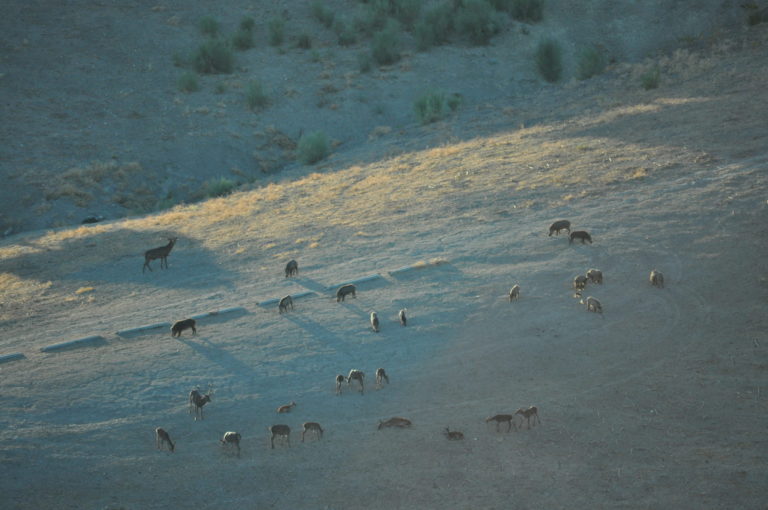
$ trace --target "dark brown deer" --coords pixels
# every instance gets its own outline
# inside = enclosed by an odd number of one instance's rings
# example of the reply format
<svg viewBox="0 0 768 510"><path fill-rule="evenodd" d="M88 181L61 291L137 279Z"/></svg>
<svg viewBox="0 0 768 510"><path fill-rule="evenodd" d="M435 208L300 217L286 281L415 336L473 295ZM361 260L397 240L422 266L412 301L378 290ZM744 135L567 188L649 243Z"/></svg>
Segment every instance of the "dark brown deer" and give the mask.
<svg viewBox="0 0 768 510"><path fill-rule="evenodd" d="M152 271L149 262L156 259L160 259L160 268L162 269L164 264L166 269L168 268L167 258L169 254L174 246L177 239L176 237L172 238L168 238L170 243L164 246L147 250L145 253L145 262L142 269L143 274L146 268Z"/></svg>
<svg viewBox="0 0 768 510"><path fill-rule="evenodd" d="M406 326L407 320L406 313L407 309L404 308L399 311L398 316L400 323L402 326Z"/></svg>
<svg viewBox="0 0 768 510"><path fill-rule="evenodd" d="M292 296L288 295L280 299L279 304L279 313L281 314L288 311L289 307L292 311L294 308Z"/></svg>
<svg viewBox="0 0 768 510"><path fill-rule="evenodd" d="M379 421L378 430L387 427L407 428L411 426L412 422L406 418L398 417L393 417L385 421Z"/></svg>
<svg viewBox="0 0 768 510"><path fill-rule="evenodd" d="M201 394L198 389L192 390L189 395L189 412L191 415L194 411L196 422L199 415L201 421L203 418L203 407L212 400L213 390L209 385L208 393L204 395Z"/></svg>
<svg viewBox="0 0 768 510"><path fill-rule="evenodd" d="M601 284L603 283L603 274L601 270L596 269L592 268L587 271L586 276L590 283Z"/></svg>
<svg viewBox="0 0 768 510"><path fill-rule="evenodd" d="M319 423L315 422L304 422L303 425L303 429L301 439L302 442L304 442L305 434L308 432L314 432L318 439L322 439L323 434L323 430Z"/></svg>
<svg viewBox="0 0 768 510"><path fill-rule="evenodd" d="M224 434L222 439L220 441L223 446L230 445L235 445L237 457L240 457L240 445L241 435L237 432L229 431Z"/></svg>
<svg viewBox="0 0 768 510"><path fill-rule="evenodd" d="M298 275L299 270L298 269L298 265L296 260L291 260L286 264L285 269L285 277L288 278L295 275Z"/></svg>
<svg viewBox="0 0 768 510"><path fill-rule="evenodd" d="M288 425L281 424L272 425L269 429L271 433L271 439L270 437L271 444L271 448L274 449L274 441L276 437L280 437L285 438L289 447L290 447L290 433L291 431Z"/></svg>
<svg viewBox="0 0 768 510"><path fill-rule="evenodd" d="M336 383L336 394L339 395L342 393L342 384L346 379L344 375L340 374L338 374L335 379Z"/></svg>
<svg viewBox="0 0 768 510"><path fill-rule="evenodd" d="M517 283L510 289L509 294L509 299L511 303L511 301L519 299L520 293L520 287Z"/></svg>
<svg viewBox="0 0 768 510"><path fill-rule="evenodd" d="M484 421L487 423L492 421L496 421L496 432L500 431L500 424L504 422L508 424L507 432L511 431L513 426L517 431L517 426L514 422L514 416L507 414L498 414L493 416L489 417Z"/></svg>
<svg viewBox="0 0 768 510"><path fill-rule="evenodd" d="M193 319L185 319L174 323L171 328L172 333L172 337L179 337L183 331L190 328L195 336L196 332L196 321Z"/></svg>
<svg viewBox="0 0 768 510"><path fill-rule="evenodd" d="M572 244L576 240L580 240L582 244L586 244L587 241L590 244L592 244L592 240L591 236L588 232L584 231L575 231L570 233L569 240L569 244Z"/></svg>
<svg viewBox="0 0 768 510"><path fill-rule="evenodd" d="M376 383L376 387L378 388L382 387L384 381L385 382L389 385L389 380L384 368L378 368L375 373Z"/></svg>
<svg viewBox="0 0 768 510"><path fill-rule="evenodd" d="M156 446L158 450L163 449L163 444L167 443L169 451L173 452L175 448L175 445L172 441L167 431L159 427L155 429L156 439Z"/></svg>
<svg viewBox="0 0 768 510"><path fill-rule="evenodd" d="M662 273L655 269L651 271L649 279L651 284L656 287L664 288L664 277Z"/></svg>
<svg viewBox="0 0 768 510"><path fill-rule="evenodd" d="M570 235L570 227L571 223L567 220L560 220L554 222L549 228L549 237L554 233L558 236L561 230L567 230Z"/></svg>
<svg viewBox="0 0 768 510"><path fill-rule="evenodd" d="M338 288L336 294L337 302L344 301L347 295L351 295L352 297L356 297L356 289L355 285L351 284L347 284Z"/></svg>

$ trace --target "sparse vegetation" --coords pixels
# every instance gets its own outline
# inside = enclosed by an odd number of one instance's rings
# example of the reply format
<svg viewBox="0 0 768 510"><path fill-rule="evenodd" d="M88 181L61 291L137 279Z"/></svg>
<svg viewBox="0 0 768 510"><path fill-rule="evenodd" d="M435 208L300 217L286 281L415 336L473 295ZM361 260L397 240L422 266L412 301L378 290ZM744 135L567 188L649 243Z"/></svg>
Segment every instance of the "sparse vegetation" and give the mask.
<svg viewBox="0 0 768 510"><path fill-rule="evenodd" d="M445 44L448 40L453 29L453 9L448 3L442 3L433 6L426 11L420 20L416 23L414 31L418 49L423 51L435 46Z"/></svg>
<svg viewBox="0 0 768 510"><path fill-rule="evenodd" d="M309 165L313 164L327 157L329 150L328 140L324 132L320 131L316 131L309 134L302 136L298 143L297 150L297 158L303 163Z"/></svg>
<svg viewBox="0 0 768 510"><path fill-rule="evenodd" d="M232 43L233 47L237 49L242 51L250 49L254 47L254 35L252 30L247 30L240 28L232 37Z"/></svg>
<svg viewBox="0 0 768 510"><path fill-rule="evenodd" d="M200 73L207 74L230 73L234 70L234 54L229 44L222 40L218 39L209 39L200 45L193 59L195 70Z"/></svg>
<svg viewBox="0 0 768 510"><path fill-rule="evenodd" d="M660 79L660 69L657 64L642 74L640 78L642 87L646 90L654 89L658 88Z"/></svg>
<svg viewBox="0 0 768 510"><path fill-rule="evenodd" d="M329 10L321 0L315 0L311 5L312 16L316 19L327 28L333 27L335 15L333 11Z"/></svg>
<svg viewBox="0 0 768 510"><path fill-rule="evenodd" d="M299 35L296 43L297 47L303 49L307 50L312 48L312 42L310 37L307 33L303 33Z"/></svg>
<svg viewBox="0 0 768 510"><path fill-rule="evenodd" d="M600 74L604 71L606 64L606 60L602 52L601 52L596 48L587 48L579 54L577 65L577 78L581 80L585 80Z"/></svg>
<svg viewBox="0 0 768 510"><path fill-rule="evenodd" d="M269 39L270 45L275 46L279 46L283 44L285 31L285 22L283 18L278 17L273 19L268 23Z"/></svg>
<svg viewBox="0 0 768 510"><path fill-rule="evenodd" d="M466 37L472 44L479 45L486 45L490 42L491 38L499 32L501 28L501 23L498 13L490 3L486 0L465 0L461 8L459 8L455 15L455 25L458 32Z"/></svg>
<svg viewBox="0 0 768 510"><path fill-rule="evenodd" d="M192 72L184 72L179 78L177 82L178 89L182 92L189 93L199 90L198 78L196 74Z"/></svg>
<svg viewBox="0 0 768 510"><path fill-rule="evenodd" d="M250 109L255 111L263 108L268 105L269 100L260 81L256 80L252 80L248 85L246 89L246 102L249 108Z"/></svg>
<svg viewBox="0 0 768 510"><path fill-rule="evenodd" d="M343 18L337 18L333 25L333 31L337 34L338 40L338 44L342 46L349 46L357 42L357 38L355 33L346 22Z"/></svg>
<svg viewBox="0 0 768 510"><path fill-rule="evenodd" d="M535 60L538 72L546 81L554 83L560 80L562 73L562 50L559 43L553 39L545 39L539 43L535 55Z"/></svg>
<svg viewBox="0 0 768 510"><path fill-rule="evenodd" d="M218 21L214 17L210 16L206 16L201 18L198 24L199 29L203 34L211 37L215 37L219 33L220 25Z"/></svg>
<svg viewBox="0 0 768 510"><path fill-rule="evenodd" d="M249 16L244 16L241 20L239 27L240 30L244 31L253 32L255 28L255 19Z"/></svg>
<svg viewBox="0 0 768 510"><path fill-rule="evenodd" d="M446 95L444 92L433 90L422 94L414 103L414 110L418 119L421 124L428 124L441 119L450 111L455 111L461 103L461 96L457 94Z"/></svg>
<svg viewBox="0 0 768 510"><path fill-rule="evenodd" d="M499 9L508 11L515 20L534 23L543 20L543 0L497 0L496 3L505 4L503 9Z"/></svg>
<svg viewBox="0 0 768 510"><path fill-rule="evenodd" d="M205 197L211 198L225 196L231 194L237 187L237 183L234 181L225 177L220 177L217 179L213 179L209 180L204 183L202 195Z"/></svg>
<svg viewBox="0 0 768 510"><path fill-rule="evenodd" d="M360 53L357 58L358 68L361 73L369 73L372 69L372 56L368 53Z"/></svg>

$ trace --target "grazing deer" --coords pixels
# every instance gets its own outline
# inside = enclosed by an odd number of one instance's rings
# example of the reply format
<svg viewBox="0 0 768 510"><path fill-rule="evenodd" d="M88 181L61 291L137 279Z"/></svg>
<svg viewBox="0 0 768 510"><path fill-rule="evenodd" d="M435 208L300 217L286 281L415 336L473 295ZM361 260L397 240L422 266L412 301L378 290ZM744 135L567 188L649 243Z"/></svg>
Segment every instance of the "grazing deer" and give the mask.
<svg viewBox="0 0 768 510"><path fill-rule="evenodd" d="M530 421L532 416L534 419L534 425L538 421L539 424L541 424L540 418L538 416L538 411L536 406L531 406L527 409L521 408L516 411L514 415L520 415L526 420L528 425L528 429L530 429L531 425ZM520 424L522 426L522 420Z"/></svg>
<svg viewBox="0 0 768 510"><path fill-rule="evenodd" d="M412 422L406 418L398 417L393 417L385 421L379 421L378 429L380 430L385 427L389 427L406 428L411 426Z"/></svg>
<svg viewBox="0 0 768 510"><path fill-rule="evenodd" d="M270 437L271 444L271 448L274 449L274 439L277 437L284 437L286 440L289 447L290 447L290 427L287 425L281 424L272 425L269 429L271 433L271 439Z"/></svg>
<svg viewBox="0 0 768 510"><path fill-rule="evenodd" d="M298 275L299 270L298 269L298 265L296 260L291 260L286 264L285 269L285 277L288 278L291 276Z"/></svg>
<svg viewBox="0 0 768 510"><path fill-rule="evenodd" d="M336 293L337 302L344 301L346 296L351 294L351 296L356 298L356 289L355 285L351 284L347 284L340 287L339 288Z"/></svg>
<svg viewBox="0 0 768 510"><path fill-rule="evenodd" d="M582 244L586 244L587 240L592 245L592 239L589 233L585 231L575 231L570 233L569 240L569 244L572 244L574 240L580 240Z"/></svg>
<svg viewBox="0 0 768 510"><path fill-rule="evenodd" d="M449 440L463 440L464 436L462 432L458 431L450 431L448 427L446 427L443 433Z"/></svg>
<svg viewBox="0 0 768 510"><path fill-rule="evenodd" d="M203 418L203 407L212 400L213 393L212 387L209 385L207 394L203 395L199 392L199 389L193 389L189 395L189 412L191 415L194 411L196 422L198 413L201 421Z"/></svg>
<svg viewBox="0 0 768 510"><path fill-rule="evenodd" d="M340 374L338 375L337 375L335 379L336 383L336 395L340 395L342 392L342 384L346 379L344 375Z"/></svg>
<svg viewBox="0 0 768 510"><path fill-rule="evenodd" d="M496 421L496 431L499 432L500 430L500 424L505 421L508 425L507 433L514 427L516 431L518 426L514 422L514 416L507 414L498 414L493 416L489 417L484 421L487 423L492 421Z"/></svg>
<svg viewBox="0 0 768 510"><path fill-rule="evenodd" d="M560 220L554 222L549 228L549 237L554 233L558 236L561 230L567 230L570 235L570 227L571 223L567 220Z"/></svg>
<svg viewBox="0 0 768 510"><path fill-rule="evenodd" d="M281 314L288 311L289 306L292 311L294 308L292 296L288 295L280 299L279 304L279 313Z"/></svg>
<svg viewBox="0 0 768 510"><path fill-rule="evenodd" d="M304 438L306 433L311 431L315 433L318 439L322 439L323 434L323 430L319 423L315 422L304 422L303 425L303 430L302 432L301 441L304 442Z"/></svg>
<svg viewBox="0 0 768 510"><path fill-rule="evenodd" d="M590 283L601 284L603 283L603 275L601 270L595 269L594 268L587 271L586 276Z"/></svg>
<svg viewBox="0 0 768 510"><path fill-rule="evenodd" d="M364 378L365 374L361 370L351 369L347 378L348 385L351 385L352 380L357 380L360 385L360 391L362 395L364 392Z"/></svg>
<svg viewBox="0 0 768 510"><path fill-rule="evenodd" d="M241 435L237 432L229 431L224 434L222 439L220 441L223 446L230 445L235 445L237 457L240 457L240 445Z"/></svg>
<svg viewBox="0 0 768 510"><path fill-rule="evenodd" d="M407 320L406 313L407 309L404 308L399 311L398 316L400 323L402 326L406 326Z"/></svg>
<svg viewBox="0 0 768 510"><path fill-rule="evenodd" d="M376 386L377 388L381 388L384 381L389 385L389 381L388 376L385 371L384 368L378 368L375 373L376 382Z"/></svg>
<svg viewBox="0 0 768 510"><path fill-rule="evenodd" d="M519 299L520 291L520 286L516 283L511 289L509 292L509 298L510 302L514 300Z"/></svg>
<svg viewBox="0 0 768 510"><path fill-rule="evenodd" d="M372 311L370 314L370 320L371 326L374 332L379 332L379 320L376 312Z"/></svg>
<svg viewBox="0 0 768 510"><path fill-rule="evenodd" d="M158 450L163 449L163 446L166 442L170 452L174 452L175 446L170 437L167 431L159 427L155 429L156 439L156 446Z"/></svg>
<svg viewBox="0 0 768 510"><path fill-rule="evenodd" d="M196 321L193 319L184 319L186 320L181 320L174 323L171 328L172 333L172 337L179 337L183 331L187 329L191 329L194 336L196 333Z"/></svg>
<svg viewBox="0 0 768 510"><path fill-rule="evenodd" d="M588 280L587 276L583 275L577 275L573 280L573 288L577 291L581 291L585 289L588 282Z"/></svg>
<svg viewBox="0 0 768 510"><path fill-rule="evenodd" d="M149 262L156 259L160 259L160 267L162 270L164 263L166 269L168 268L167 257L174 246L177 239L176 237L172 238L168 238L170 243L164 246L147 250L145 253L145 262L142 269L143 274L146 268L152 271Z"/></svg>
<svg viewBox="0 0 768 510"><path fill-rule="evenodd" d="M592 312L602 314L603 313L602 306L599 300L589 295L586 300L580 300L580 303L586 305L587 310Z"/></svg>
<svg viewBox="0 0 768 510"><path fill-rule="evenodd" d="M650 282L653 286L661 288L665 287L664 286L664 277L662 273L655 269L650 272Z"/></svg>
<svg viewBox="0 0 768 510"><path fill-rule="evenodd" d="M276 411L280 414L283 413L288 413L290 412L292 408L296 406L296 402L292 401L288 404L279 406Z"/></svg>

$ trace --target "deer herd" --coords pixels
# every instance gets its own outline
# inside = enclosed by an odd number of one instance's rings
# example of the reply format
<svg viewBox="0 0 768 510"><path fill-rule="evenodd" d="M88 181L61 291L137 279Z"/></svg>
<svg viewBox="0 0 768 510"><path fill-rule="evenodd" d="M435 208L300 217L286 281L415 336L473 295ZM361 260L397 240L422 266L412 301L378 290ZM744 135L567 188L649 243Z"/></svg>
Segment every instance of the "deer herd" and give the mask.
<svg viewBox="0 0 768 510"><path fill-rule="evenodd" d="M485 419L485 423L495 423L496 432L501 432L501 426L506 424L506 432L518 431L525 421L527 428L541 423L536 405L525 408L520 408L512 414L496 414ZM592 268L573 278L574 297L580 298L580 303L586 306L587 311L602 314L603 310L601 302L592 296L581 297L588 284L603 285L603 274L601 270ZM567 220L557 220L549 228L549 236L558 235L564 230L569 233L569 245L575 241L592 244L592 236L584 230L571 231L571 223ZM213 389L210 385L206 393L202 394L198 388L189 392L189 413L194 415L195 421L203 419L203 407L212 400ZM353 384L359 387L359 392L363 396L365 374L361 369L351 369L346 377L342 374L335 376L335 392L338 397L342 394L344 381L350 389ZM178 238L172 237L167 245L146 251L142 273L146 269L152 270L149 264L152 260L160 259L160 268L169 268L167 259ZM270 447L274 449L276 439L290 447L291 428L284 424L275 424L268 428L270 435ZM156 447L159 451L167 447L170 453L175 451L175 445L166 429L157 426L155 430ZM236 456L240 456L241 433L233 431L224 432L220 443L226 448L235 450ZM172 336L179 337L184 330L191 329L193 336L197 332L195 319L184 319L174 323L171 328ZM411 428L411 420L401 417L393 417L386 420L380 420L377 428ZM305 442L305 437L309 432L318 440L322 439L324 430L318 422L304 422L302 427L301 442ZM335 295L337 302L344 302L347 296L355 298L357 289L354 284L344 284L338 288ZM375 388L380 389L389 384L389 378L384 368L378 368L375 372ZM664 275L654 268L649 275L650 285L660 288L664 288ZM279 300L278 311L282 314L294 309L293 297L289 295ZM464 433L446 427L442 433L449 441L464 440ZM290 260L285 267L285 278L298 275L299 270L297 260ZM380 332L380 320L376 311L370 311L370 324L373 332ZM515 283L508 294L509 301L520 300L521 286ZM295 401L277 407L277 414L289 413L297 405ZM406 308L399 310L398 319L402 327L407 325ZM516 419L519 415L519 425Z"/></svg>

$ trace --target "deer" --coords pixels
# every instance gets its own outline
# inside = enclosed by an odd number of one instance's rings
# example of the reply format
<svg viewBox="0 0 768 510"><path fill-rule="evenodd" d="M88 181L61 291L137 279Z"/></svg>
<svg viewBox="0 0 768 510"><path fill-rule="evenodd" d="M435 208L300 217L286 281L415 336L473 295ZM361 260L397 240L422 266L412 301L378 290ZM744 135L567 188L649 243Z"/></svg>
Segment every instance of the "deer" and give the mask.
<svg viewBox="0 0 768 510"><path fill-rule="evenodd" d="M450 440L463 440L464 436L462 432L458 431L451 431L450 432L449 427L446 427L443 433L449 441Z"/></svg>
<svg viewBox="0 0 768 510"><path fill-rule="evenodd" d="M530 421L532 416L534 419L534 425L538 421L539 424L542 424L538 415L538 410L536 406L531 406L527 409L523 408L518 409L515 413L515 415L520 415L527 421L528 427L526 428L530 429L531 425ZM520 424L522 427L522 420Z"/></svg>
<svg viewBox="0 0 768 510"><path fill-rule="evenodd" d="M346 284L338 288L336 295L337 302L345 301L345 297L351 294L351 296L356 298L356 289L355 285L351 284Z"/></svg>
<svg viewBox="0 0 768 510"><path fill-rule="evenodd" d="M404 308L399 311L398 316L401 326L405 327L407 322L406 311L408 310Z"/></svg>
<svg viewBox="0 0 768 510"><path fill-rule="evenodd" d="M347 378L348 385L351 385L352 380L357 380L360 384L360 388L361 396L364 392L364 378L365 374L361 370L351 369Z"/></svg>
<svg viewBox="0 0 768 510"><path fill-rule="evenodd" d="M602 306L599 300L589 295L585 300L580 300L580 303L586 305L587 310L592 312L602 314L603 313Z"/></svg>
<svg viewBox="0 0 768 510"><path fill-rule="evenodd" d="M179 337L184 330L188 329L192 330L193 335L196 335L196 320L189 318L191 319L186 319L175 322L171 327L172 337Z"/></svg>
<svg viewBox="0 0 768 510"><path fill-rule="evenodd" d="M336 395L341 395L342 391L342 383L345 382L346 378L343 374L338 374L335 379L336 383Z"/></svg>
<svg viewBox="0 0 768 510"><path fill-rule="evenodd" d="M651 271L649 279L652 286L658 287L660 288L664 288L664 277L662 273L655 269Z"/></svg>
<svg viewBox="0 0 768 510"><path fill-rule="evenodd" d="M316 422L304 422L303 425L303 429L301 439L303 443L306 432L314 432L318 439L322 439L323 433L324 432L320 424Z"/></svg>
<svg viewBox="0 0 768 510"><path fill-rule="evenodd" d="M406 418L398 417L393 417L385 421L379 421L378 430L387 427L407 428L412 426L412 422Z"/></svg>
<svg viewBox="0 0 768 510"><path fill-rule="evenodd" d="M167 257L174 246L178 238L174 237L172 238L168 238L169 242L167 245L161 247L150 249L145 252L145 262L142 269L143 274L146 268L152 271L149 262L156 259L160 259L160 267L162 270L164 263L166 269L168 268Z"/></svg>
<svg viewBox="0 0 768 510"><path fill-rule="evenodd" d="M549 237L554 233L558 236L561 230L567 230L570 235L570 227L571 223L567 220L560 220L554 222L549 228Z"/></svg>
<svg viewBox="0 0 768 510"><path fill-rule="evenodd" d="M155 429L156 441L156 448L159 450L163 449L163 444L167 443L170 453L174 452L175 446L169 435L167 431L160 427Z"/></svg>
<svg viewBox="0 0 768 510"><path fill-rule="evenodd" d="M588 277L584 275L577 275L573 280L573 288L578 292L579 292L585 289L588 282Z"/></svg>
<svg viewBox="0 0 768 510"><path fill-rule="evenodd" d="M296 406L296 402L292 401L288 404L279 406L276 411L279 414L285 413L289 413L290 412L292 408Z"/></svg>
<svg viewBox="0 0 768 510"><path fill-rule="evenodd" d="M588 232L584 231L575 231L570 233L569 238L569 244L572 244L576 240L580 240L582 244L586 244L587 240L592 245L592 240L591 236Z"/></svg>
<svg viewBox="0 0 768 510"><path fill-rule="evenodd" d="M587 271L586 276L590 283L601 284L603 283L603 275L601 270L596 269L592 268Z"/></svg>
<svg viewBox="0 0 768 510"><path fill-rule="evenodd" d="M509 299L511 303L511 301L519 299L520 291L520 287L517 283L510 289L509 294Z"/></svg>
<svg viewBox="0 0 768 510"><path fill-rule="evenodd" d="M224 433L223 437L220 441L223 446L234 445L236 450L237 457L240 457L240 445L241 435L237 432L229 431Z"/></svg>
<svg viewBox="0 0 768 510"><path fill-rule="evenodd" d="M271 448L274 449L274 439L277 437L284 437L286 440L289 447L290 447L290 427L287 425L281 424L272 425L269 429L271 433L271 439L270 437L271 444Z"/></svg>
<svg viewBox="0 0 768 510"><path fill-rule="evenodd" d="M375 311L371 311L370 316L370 321L373 331L378 333L380 331L379 324L379 320L376 312Z"/></svg>
<svg viewBox="0 0 768 510"><path fill-rule="evenodd" d="M292 295L288 295L280 299L278 308L280 314L287 312L289 307L292 311L294 308Z"/></svg>
<svg viewBox="0 0 768 510"><path fill-rule="evenodd" d="M508 425L507 432L510 432L513 427L517 430L517 426L514 420L514 416L507 414L498 414L493 416L486 418L485 422L487 423L492 421L496 421L496 431L499 432L500 430L500 424L505 421Z"/></svg>
<svg viewBox="0 0 768 510"><path fill-rule="evenodd" d="M212 400L213 393L212 386L209 385L207 394L203 395L200 393L199 388L192 390L189 395L189 412L191 415L194 411L196 422L198 413L201 421L203 418L203 406Z"/></svg>
<svg viewBox="0 0 768 510"><path fill-rule="evenodd" d="M378 368L375 373L376 381L376 386L377 388L381 388L384 381L388 384L389 384L389 380L384 368Z"/></svg>
<svg viewBox="0 0 768 510"><path fill-rule="evenodd" d="M295 275L298 275L299 270L298 269L298 264L296 260L291 260L286 264L285 269L285 277L288 278Z"/></svg>

